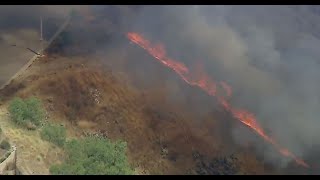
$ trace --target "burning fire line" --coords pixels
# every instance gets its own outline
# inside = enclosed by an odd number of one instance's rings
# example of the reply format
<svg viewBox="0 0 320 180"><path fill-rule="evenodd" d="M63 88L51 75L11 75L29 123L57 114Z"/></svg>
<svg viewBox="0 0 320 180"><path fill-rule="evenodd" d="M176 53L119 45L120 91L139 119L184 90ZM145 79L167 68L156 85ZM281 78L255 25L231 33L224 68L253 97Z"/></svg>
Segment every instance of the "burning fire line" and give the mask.
<svg viewBox="0 0 320 180"><path fill-rule="evenodd" d="M200 78L196 78L192 76L188 68L182 63L176 60L167 57L166 52L164 46L160 44L156 45L151 44L150 42L141 35L133 32L127 33L127 38L132 42L138 45L145 50L151 55L158 60L164 65L168 67L174 71L187 83L192 86L196 86L200 88L204 91L211 96L215 96L218 100L218 101L224 109L232 114L234 118L238 120L253 130L259 135L266 141L270 143L279 150L280 153L285 156L294 159L296 163L305 167L310 167L303 160L297 157L287 149L282 147L274 140L265 133L262 127L257 123L255 115L243 109L237 109L231 106L224 97L217 95L217 85L206 73L201 73ZM231 85L230 86L224 82L220 82L222 89L226 91L227 97L231 97L232 93Z"/></svg>

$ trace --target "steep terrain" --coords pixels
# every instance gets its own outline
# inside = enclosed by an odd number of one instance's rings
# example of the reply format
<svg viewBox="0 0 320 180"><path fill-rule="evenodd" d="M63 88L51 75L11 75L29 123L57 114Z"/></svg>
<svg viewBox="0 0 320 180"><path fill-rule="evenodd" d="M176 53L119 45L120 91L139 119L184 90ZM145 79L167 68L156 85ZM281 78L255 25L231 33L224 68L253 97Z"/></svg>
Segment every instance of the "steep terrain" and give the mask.
<svg viewBox="0 0 320 180"><path fill-rule="evenodd" d="M143 87L135 82L134 73L123 73L110 68L100 60L93 57L63 57L56 55L51 55L40 59L10 85L0 92L5 103L13 97L17 96L21 97L36 96L42 99L48 112L49 120L66 124L72 136L81 136L93 132L102 134L112 139L125 139L128 143L128 153L131 163L140 173L153 174L183 174L187 173L196 174L232 174L236 173L245 174L263 174L267 172L263 164L256 159L254 153L234 145L228 131L230 124L230 117L216 106L211 100L207 100L201 92L188 86L176 79L169 83L176 83L178 89L184 89L187 95L180 97L179 101L169 99L166 90L148 86L142 91L136 87ZM31 152L38 151L38 146L50 148L43 151L49 151L51 147L41 145L43 141L39 140L35 144L27 140L22 143L23 149L27 149ZM9 128L6 132L19 144L24 138L20 136L23 130L15 130L15 132ZM191 105L195 102L202 101L212 107L210 111L206 109L202 112ZM26 153L21 158L29 161L35 155ZM166 76L173 76L168 70L160 73ZM41 166L32 165L28 168ZM160 83L161 76L157 77ZM188 100L188 96L193 98Z"/></svg>

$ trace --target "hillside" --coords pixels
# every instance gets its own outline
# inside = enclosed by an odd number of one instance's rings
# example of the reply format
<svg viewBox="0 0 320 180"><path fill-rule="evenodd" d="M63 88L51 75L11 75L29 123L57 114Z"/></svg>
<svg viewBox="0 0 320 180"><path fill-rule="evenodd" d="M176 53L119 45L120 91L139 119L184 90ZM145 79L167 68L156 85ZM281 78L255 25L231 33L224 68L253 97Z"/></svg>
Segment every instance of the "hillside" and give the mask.
<svg viewBox="0 0 320 180"><path fill-rule="evenodd" d="M132 165L143 174L221 174L225 173L256 174L268 173L264 166L249 149L244 149L234 145L228 131L230 124L230 117L218 107L204 114L191 105L204 98L201 92L186 85L174 77L171 83L176 83L178 89L185 89L186 96L192 94L193 99L181 97L184 102L188 100L187 104L177 101L165 101L167 94L156 87L145 86L144 91L138 90L137 78L133 78L135 73L113 70L100 60L90 56L84 57L64 57L57 55L49 55L37 61L20 77L15 80L10 85L0 92L4 102L3 108L7 101L16 96L23 97L36 96L42 99L48 112L48 120L66 124L70 136L83 136L88 133L100 133L111 139L122 139L128 142L128 154ZM34 152L40 144L34 146L28 140L22 145L24 150ZM7 132L18 143L23 140L17 135L25 132L15 132L9 128ZM26 154L20 158L26 160L35 154ZM168 71L163 71L164 76L174 76ZM207 100L208 105L215 107L214 101ZM28 167L32 169L43 165L39 164ZM36 137L30 141L36 141Z"/></svg>

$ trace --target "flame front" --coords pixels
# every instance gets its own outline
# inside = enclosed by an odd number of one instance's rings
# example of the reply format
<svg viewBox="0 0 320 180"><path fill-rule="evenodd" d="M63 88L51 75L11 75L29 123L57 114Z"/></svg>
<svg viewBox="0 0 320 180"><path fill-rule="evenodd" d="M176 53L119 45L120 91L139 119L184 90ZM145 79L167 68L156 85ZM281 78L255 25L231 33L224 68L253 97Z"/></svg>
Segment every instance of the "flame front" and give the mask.
<svg viewBox="0 0 320 180"><path fill-rule="evenodd" d="M164 65L170 68L174 71L187 83L192 86L196 86L200 88L204 91L211 96L215 96L220 104L224 109L232 114L234 118L238 120L253 130L259 135L266 141L270 143L279 150L280 153L285 156L294 159L296 163L305 167L310 167L303 160L297 157L287 149L282 147L274 140L264 132L263 128L259 125L254 115L246 110L242 109L238 109L231 106L225 98L217 95L217 84L203 71L199 77L193 76L190 72L186 65L176 60L169 58L166 53L164 46L160 44L154 45L142 36L142 35L132 32L127 33L127 38L131 41L147 51L151 55L158 60ZM231 86L222 81L219 83L227 96L227 97L231 97L232 93L232 89Z"/></svg>

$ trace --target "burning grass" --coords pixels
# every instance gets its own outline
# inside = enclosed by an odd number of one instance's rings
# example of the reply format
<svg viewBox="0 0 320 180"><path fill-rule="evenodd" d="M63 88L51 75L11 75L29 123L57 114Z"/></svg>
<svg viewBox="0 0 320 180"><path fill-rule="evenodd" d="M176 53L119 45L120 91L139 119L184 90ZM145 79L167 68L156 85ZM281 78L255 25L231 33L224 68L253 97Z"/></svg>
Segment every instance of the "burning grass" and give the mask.
<svg viewBox="0 0 320 180"><path fill-rule="evenodd" d="M188 84L199 88L206 92L208 95L216 97L221 106L227 111L232 114L233 117L241 122L253 130L265 140L277 148L280 153L284 156L292 158L296 163L304 167L309 168L309 165L303 160L296 156L287 149L283 147L270 136L266 134L263 128L261 127L256 119L255 115L245 109L241 109L233 107L226 99L226 98L217 94L217 90L218 84L208 76L204 70L200 70L201 74L194 74L182 63L167 56L165 48L162 44L153 44L148 40L138 33L131 32L126 34L129 40L135 43L144 49L161 63L165 66L173 70L182 79ZM226 92L225 94L230 98L232 90L230 86L224 82L219 83Z"/></svg>

